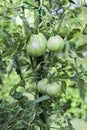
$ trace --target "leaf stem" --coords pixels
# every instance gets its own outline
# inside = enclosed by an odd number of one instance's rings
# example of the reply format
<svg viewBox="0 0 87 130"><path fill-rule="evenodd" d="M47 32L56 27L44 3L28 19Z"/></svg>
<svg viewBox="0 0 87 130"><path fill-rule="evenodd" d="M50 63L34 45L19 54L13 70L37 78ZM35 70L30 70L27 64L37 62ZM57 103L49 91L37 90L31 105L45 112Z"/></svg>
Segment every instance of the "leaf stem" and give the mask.
<svg viewBox="0 0 87 130"><path fill-rule="evenodd" d="M84 27L78 17L70 11L69 12L75 19L80 25L84 30Z"/></svg>

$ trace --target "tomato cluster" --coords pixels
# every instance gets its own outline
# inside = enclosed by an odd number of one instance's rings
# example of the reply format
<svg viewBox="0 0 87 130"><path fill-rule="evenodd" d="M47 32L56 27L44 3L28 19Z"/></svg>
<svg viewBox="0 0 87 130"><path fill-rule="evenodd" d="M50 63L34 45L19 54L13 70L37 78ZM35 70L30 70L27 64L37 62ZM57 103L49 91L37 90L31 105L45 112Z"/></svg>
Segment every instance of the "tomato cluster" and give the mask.
<svg viewBox="0 0 87 130"><path fill-rule="evenodd" d="M64 47L64 41L59 35L53 36L51 36L48 40L48 42L45 37L42 33L38 33L40 34L33 34L30 38L29 42L26 49L27 49L28 54L33 57L38 57L45 54L45 53L47 49L51 52L58 52L62 51L62 50ZM45 79L40 80L37 85L37 88L38 92L43 93L41 94L46 94L50 96L55 97L59 95L60 94L61 86L61 85L55 82L48 82L47 78L43 78Z"/></svg>
<svg viewBox="0 0 87 130"><path fill-rule="evenodd" d="M64 41L59 35L53 36L51 36L48 40L48 42L45 37L42 33L38 33L40 34L33 34L30 38L28 45L27 43L27 48L26 48L29 55L34 57L38 57L45 54L46 49L48 49L50 51L54 52L58 52L62 51L62 50L64 47Z"/></svg>
<svg viewBox="0 0 87 130"><path fill-rule="evenodd" d="M53 97L56 97L60 95L61 85L60 83L52 82L48 82L47 78L43 78L45 79L40 80L37 85L37 88L38 92L43 93L41 94L46 94Z"/></svg>

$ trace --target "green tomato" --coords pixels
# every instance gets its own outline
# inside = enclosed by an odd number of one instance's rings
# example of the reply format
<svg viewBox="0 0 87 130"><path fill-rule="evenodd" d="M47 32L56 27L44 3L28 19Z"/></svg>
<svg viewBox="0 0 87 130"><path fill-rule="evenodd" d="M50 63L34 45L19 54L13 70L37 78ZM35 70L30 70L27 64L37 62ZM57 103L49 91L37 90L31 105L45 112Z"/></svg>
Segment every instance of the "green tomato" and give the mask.
<svg viewBox="0 0 87 130"><path fill-rule="evenodd" d="M38 33L40 34L33 34L30 38L29 42L26 49L27 49L27 51L29 55L34 57L38 57L44 54L46 50L47 45L47 41L45 37L42 33Z"/></svg>
<svg viewBox="0 0 87 130"><path fill-rule="evenodd" d="M48 40L47 46L48 50L52 51L53 52L58 52L62 51L62 50L64 47L64 40L58 35L54 36L51 36Z"/></svg>
<svg viewBox="0 0 87 130"><path fill-rule="evenodd" d="M54 82L55 83L47 84L46 87L46 92L49 96L56 97L60 95L61 85Z"/></svg>
<svg viewBox="0 0 87 130"><path fill-rule="evenodd" d="M37 88L38 92L43 93L41 94L46 94L50 96L55 97L59 96L61 88L61 84L57 84L56 82L50 83L49 84L47 78L43 78L45 79L40 80L37 85Z"/></svg>
<svg viewBox="0 0 87 130"><path fill-rule="evenodd" d="M36 125L34 125L33 130L40 130L40 126Z"/></svg>
<svg viewBox="0 0 87 130"><path fill-rule="evenodd" d="M46 92L46 90L47 78L43 78L45 79L40 80L37 85L37 89L38 91L39 92L43 94L47 93Z"/></svg>

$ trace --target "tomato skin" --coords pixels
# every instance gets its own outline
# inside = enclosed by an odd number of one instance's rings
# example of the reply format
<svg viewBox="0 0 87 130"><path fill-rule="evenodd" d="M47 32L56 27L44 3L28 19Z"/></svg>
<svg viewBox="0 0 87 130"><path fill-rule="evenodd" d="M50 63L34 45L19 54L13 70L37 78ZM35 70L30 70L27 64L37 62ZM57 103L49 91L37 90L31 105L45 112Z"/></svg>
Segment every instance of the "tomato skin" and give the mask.
<svg viewBox="0 0 87 130"><path fill-rule="evenodd" d="M46 92L46 90L47 78L45 78L41 80L38 82L37 88L38 92L42 93L43 94L47 93Z"/></svg>
<svg viewBox="0 0 87 130"><path fill-rule="evenodd" d="M51 36L48 40L47 46L48 50L54 52L58 52L62 51L62 50L64 47L64 40L58 35L54 36Z"/></svg>
<svg viewBox="0 0 87 130"><path fill-rule="evenodd" d="M48 83L48 82L47 78L45 78L41 80L38 82L37 88L38 92L43 93L41 94L46 94L52 97L56 97L59 96L61 89L61 85L56 83L57 82Z"/></svg>
<svg viewBox="0 0 87 130"><path fill-rule="evenodd" d="M56 97L60 95L61 85L60 85L56 83L50 83L52 84L47 84L46 88L46 92L49 96Z"/></svg>
<svg viewBox="0 0 87 130"><path fill-rule="evenodd" d="M30 38L29 42L26 49L27 49L27 51L29 55L34 57L38 57L44 54L46 50L47 45L47 41L45 37L42 33L38 33L40 34L33 34Z"/></svg>

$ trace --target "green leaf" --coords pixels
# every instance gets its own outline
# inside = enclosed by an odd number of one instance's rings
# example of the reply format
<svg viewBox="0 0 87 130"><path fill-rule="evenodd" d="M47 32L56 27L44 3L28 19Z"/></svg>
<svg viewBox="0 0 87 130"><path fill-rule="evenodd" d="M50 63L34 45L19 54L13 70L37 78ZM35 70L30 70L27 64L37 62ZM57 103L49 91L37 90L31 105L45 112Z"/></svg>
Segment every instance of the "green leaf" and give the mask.
<svg viewBox="0 0 87 130"><path fill-rule="evenodd" d="M3 34L9 44L13 49L14 47L14 42L12 41L11 36L6 30L3 30Z"/></svg>
<svg viewBox="0 0 87 130"><path fill-rule="evenodd" d="M15 70L20 77L22 82L22 86L25 86L25 81L23 77L23 75L21 71L21 68L19 60L17 55L14 55L13 60L13 65L15 69Z"/></svg>
<svg viewBox="0 0 87 130"><path fill-rule="evenodd" d="M19 100L22 98L23 94L22 92L16 92L16 91L12 94L11 95L14 99Z"/></svg>
<svg viewBox="0 0 87 130"><path fill-rule="evenodd" d="M31 29L28 23L25 18L22 17L23 22L24 26L26 32L31 35L32 33Z"/></svg>
<svg viewBox="0 0 87 130"><path fill-rule="evenodd" d="M86 49L87 47L87 43L85 44L84 44L78 47L77 50L78 51L82 51Z"/></svg>
<svg viewBox="0 0 87 130"><path fill-rule="evenodd" d="M80 52L76 52L76 53L80 58L84 58L83 54Z"/></svg>
<svg viewBox="0 0 87 130"><path fill-rule="evenodd" d="M62 91L65 95L66 91L66 88L67 86L65 81L62 81L61 86Z"/></svg>
<svg viewBox="0 0 87 130"><path fill-rule="evenodd" d="M17 120L13 127L13 129L18 130L20 130L25 128L25 122L22 120Z"/></svg>
<svg viewBox="0 0 87 130"><path fill-rule="evenodd" d="M15 69L19 68L20 70L20 65L17 55L14 55L13 60L13 64L14 68L17 68Z"/></svg>
<svg viewBox="0 0 87 130"><path fill-rule="evenodd" d="M0 129L1 127L1 126L5 124L8 120L9 115L9 111L5 109L6 108L0 105Z"/></svg>
<svg viewBox="0 0 87 130"><path fill-rule="evenodd" d="M31 3L31 2L24 1L23 3L26 5L31 8L38 9L39 8L36 4L35 6L35 2Z"/></svg>
<svg viewBox="0 0 87 130"><path fill-rule="evenodd" d="M43 96L38 98L31 104L30 105L36 104L40 102L42 102L50 98L50 96L46 95Z"/></svg>
<svg viewBox="0 0 87 130"><path fill-rule="evenodd" d="M84 79L83 79L79 77L78 79L77 86L79 90L81 98L83 99L81 100L85 100L85 84Z"/></svg>

